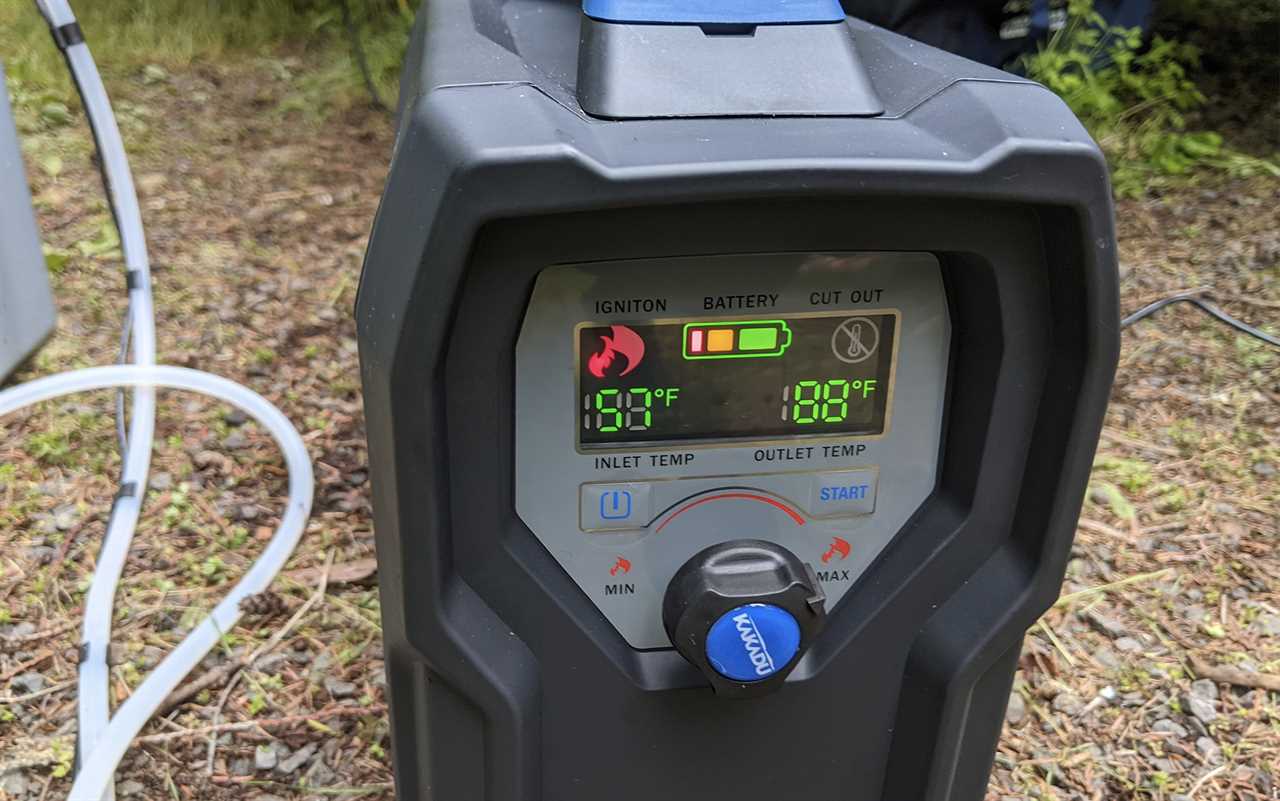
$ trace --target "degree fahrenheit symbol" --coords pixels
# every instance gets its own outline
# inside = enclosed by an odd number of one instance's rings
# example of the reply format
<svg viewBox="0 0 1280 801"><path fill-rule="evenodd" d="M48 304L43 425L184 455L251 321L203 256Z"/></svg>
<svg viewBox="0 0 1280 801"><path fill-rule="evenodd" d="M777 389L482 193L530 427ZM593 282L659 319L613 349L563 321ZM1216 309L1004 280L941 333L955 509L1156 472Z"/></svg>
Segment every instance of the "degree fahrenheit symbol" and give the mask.
<svg viewBox="0 0 1280 801"><path fill-rule="evenodd" d="M875 390L877 385L877 379L872 378L864 380L855 380L850 382L850 386L853 391L861 391L862 397L865 399L871 395Z"/></svg>

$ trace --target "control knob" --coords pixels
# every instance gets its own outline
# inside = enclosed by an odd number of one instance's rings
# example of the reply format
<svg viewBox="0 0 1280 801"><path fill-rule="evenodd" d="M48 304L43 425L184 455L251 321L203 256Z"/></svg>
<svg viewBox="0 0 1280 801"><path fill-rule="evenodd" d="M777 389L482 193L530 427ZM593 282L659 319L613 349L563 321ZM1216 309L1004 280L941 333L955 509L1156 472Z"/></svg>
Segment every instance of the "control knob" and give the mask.
<svg viewBox="0 0 1280 801"><path fill-rule="evenodd" d="M825 595L812 568L783 546L759 540L737 540L714 545L696 554L675 573L663 598L663 624L675 648L706 675L716 692L729 697L753 697L778 689L825 623Z"/></svg>

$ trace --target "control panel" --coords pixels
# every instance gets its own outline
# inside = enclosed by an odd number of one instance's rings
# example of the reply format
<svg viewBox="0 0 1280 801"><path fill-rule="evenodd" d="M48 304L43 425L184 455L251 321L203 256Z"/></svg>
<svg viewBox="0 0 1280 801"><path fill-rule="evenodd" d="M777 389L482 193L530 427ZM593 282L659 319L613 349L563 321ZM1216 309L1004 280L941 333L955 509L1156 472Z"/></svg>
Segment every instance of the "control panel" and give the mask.
<svg viewBox="0 0 1280 801"><path fill-rule="evenodd" d="M749 540L755 550L740 558L788 566L811 601L823 597L832 609L935 487L949 358L950 320L938 261L926 252L703 256L550 266L539 274L518 339L516 368L516 509L522 520L634 649L672 648L671 613L664 629L664 594L691 559L718 545ZM765 604L728 608L720 630L747 643L770 619ZM733 581L733 556L709 562ZM748 650L744 670L772 659Z"/></svg>

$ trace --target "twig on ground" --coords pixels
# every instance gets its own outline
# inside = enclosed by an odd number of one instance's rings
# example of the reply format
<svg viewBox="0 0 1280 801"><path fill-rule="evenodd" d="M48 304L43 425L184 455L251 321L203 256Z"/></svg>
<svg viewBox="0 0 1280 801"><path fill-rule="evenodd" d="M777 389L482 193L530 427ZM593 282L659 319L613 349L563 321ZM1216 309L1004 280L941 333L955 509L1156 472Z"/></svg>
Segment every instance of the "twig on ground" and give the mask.
<svg viewBox="0 0 1280 801"><path fill-rule="evenodd" d="M1213 665L1194 655L1190 655L1191 665L1196 674L1216 682L1231 684L1237 686L1280 692L1280 676L1264 673L1249 672L1241 669L1223 665Z"/></svg>
<svg viewBox="0 0 1280 801"><path fill-rule="evenodd" d="M62 625L24 635L18 635L10 636L0 635L0 646L8 647L25 644L58 636L76 628L78 624L75 620Z"/></svg>
<svg viewBox="0 0 1280 801"><path fill-rule="evenodd" d="M1101 434L1103 438L1115 443L1137 450L1142 450L1169 456L1177 457L1182 455L1180 451L1174 448L1136 439L1110 427L1103 427Z"/></svg>
<svg viewBox="0 0 1280 801"><path fill-rule="evenodd" d="M68 555L71 547L77 540L79 536L90 523L97 522L101 516L97 514L92 514L87 516L71 529L66 534L49 566L49 576L57 576L61 567Z"/></svg>
<svg viewBox="0 0 1280 801"><path fill-rule="evenodd" d="M358 583L369 579L375 575L377 571L376 558L367 558L336 564L329 573L329 585ZM289 571L283 575L287 578L305 584L310 583L318 579L324 568L316 568L312 567Z"/></svg>
<svg viewBox="0 0 1280 801"><path fill-rule="evenodd" d="M51 651L46 650L45 652L23 662L3 673L0 673L0 684L7 683L10 679L23 673L53 656Z"/></svg>
<svg viewBox="0 0 1280 801"><path fill-rule="evenodd" d="M1224 764L1209 771L1199 778L1186 795L1194 800L1196 794L1202 786L1208 782L1209 780L1225 771L1228 765Z"/></svg>
<svg viewBox="0 0 1280 801"><path fill-rule="evenodd" d="M245 669L252 667L258 660L278 646L324 597L327 590L330 572L336 555L336 550L330 550L319 578L316 590L291 617L283 627L245 659L240 661L241 670L236 670L224 688L214 709L212 719L214 726L218 724L223 710ZM217 734L210 734L207 756L207 774L213 775L217 743Z"/></svg>
<svg viewBox="0 0 1280 801"><path fill-rule="evenodd" d="M1128 542L1133 539L1129 534L1111 526L1101 522L1081 517L1078 522L1078 528L1105 536L1113 538L1123 542Z"/></svg>
<svg viewBox="0 0 1280 801"><path fill-rule="evenodd" d="M1063 607L1081 599L1094 595L1107 592L1125 586L1159 578L1175 572L1173 568L1167 568L1157 571L1133 575L1117 581L1062 595L1054 605L1056 607Z"/></svg>
<svg viewBox="0 0 1280 801"><path fill-rule="evenodd" d="M76 683L73 679L69 681L61 682L39 690L21 695L11 696L0 696L0 705L9 705L23 703L54 693L72 686Z"/></svg>
<svg viewBox="0 0 1280 801"><path fill-rule="evenodd" d="M206 737L212 734L254 730L303 724L308 722L336 717L367 716L376 716L386 714L387 706L381 703L362 706L336 707L307 714L268 719L233 722L203 727L136 737L135 744L163 744L177 740Z"/></svg>
<svg viewBox="0 0 1280 801"><path fill-rule="evenodd" d="M158 714L162 715L190 699L202 691L218 685L240 669L250 664L262 655L264 651L260 648L249 655L226 663L208 671L196 679L174 690L165 701ZM319 595L314 595L296 611L284 628L278 631L263 647L274 646L295 626L301 615L305 615L314 604L314 600ZM330 563L333 557L332 552L329 558Z"/></svg>
<svg viewBox="0 0 1280 801"><path fill-rule="evenodd" d="M1076 662L1068 650L1056 635L1050 626L1046 623L1043 618L1037 622L1038 627L1042 630L1058 652L1064 657L1069 666L1075 667Z"/></svg>

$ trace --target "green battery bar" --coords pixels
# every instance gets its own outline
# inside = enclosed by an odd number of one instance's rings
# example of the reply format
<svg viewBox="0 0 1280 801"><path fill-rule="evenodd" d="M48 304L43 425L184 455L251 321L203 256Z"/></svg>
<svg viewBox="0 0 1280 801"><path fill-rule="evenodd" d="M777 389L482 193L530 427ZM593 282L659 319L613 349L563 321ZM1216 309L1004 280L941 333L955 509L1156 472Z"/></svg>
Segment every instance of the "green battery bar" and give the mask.
<svg viewBox="0 0 1280 801"><path fill-rule="evenodd" d="M683 330L683 357L688 360L781 357L792 342L792 333L785 320L755 320L751 321L723 321L686 323Z"/></svg>

